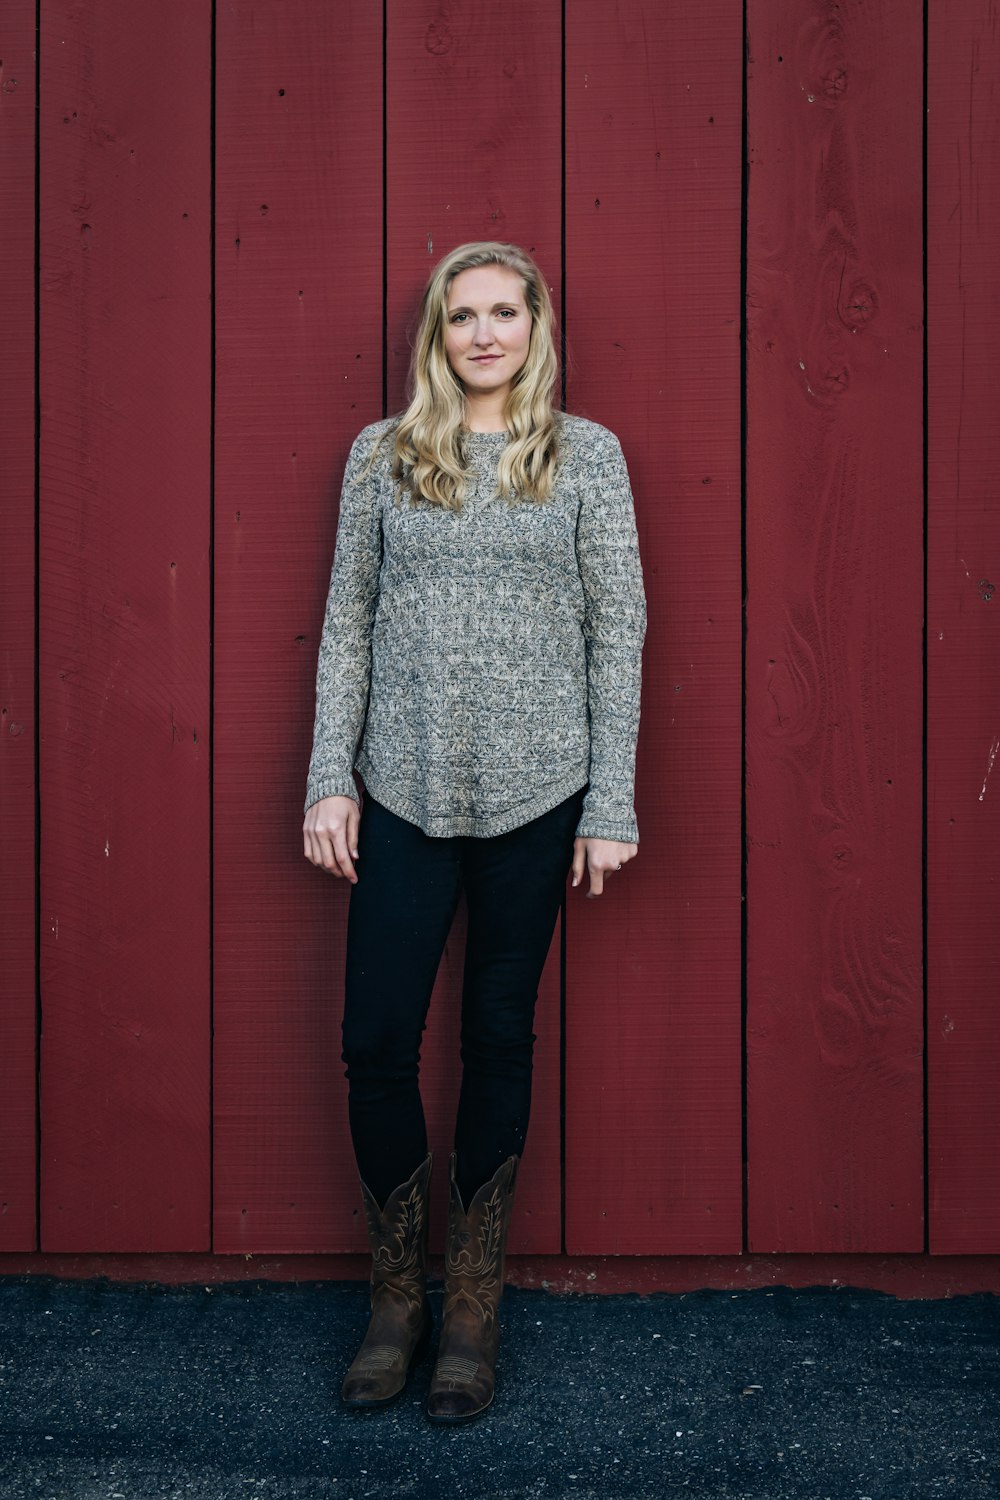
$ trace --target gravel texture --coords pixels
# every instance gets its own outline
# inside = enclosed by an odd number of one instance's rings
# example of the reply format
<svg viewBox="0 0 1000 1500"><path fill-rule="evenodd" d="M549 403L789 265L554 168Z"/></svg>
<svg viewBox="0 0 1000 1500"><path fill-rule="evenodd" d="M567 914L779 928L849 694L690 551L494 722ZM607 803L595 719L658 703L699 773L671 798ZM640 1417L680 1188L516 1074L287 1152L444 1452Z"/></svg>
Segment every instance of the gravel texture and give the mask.
<svg viewBox="0 0 1000 1500"><path fill-rule="evenodd" d="M716 1500L995 1500L1000 1493L1000 1299L988 1293L918 1301L848 1288L709 1290L677 1295L562 1296L507 1287L495 1404L480 1420L452 1430L433 1427L421 1413L431 1364L419 1366L400 1401L378 1414L339 1409L339 1382L365 1326L368 1292L358 1282L244 1283L202 1287L12 1277L0 1279L1 1500L255 1500L432 1497L568 1500L661 1500L673 1494ZM436 1319L442 1293L431 1290Z"/></svg>

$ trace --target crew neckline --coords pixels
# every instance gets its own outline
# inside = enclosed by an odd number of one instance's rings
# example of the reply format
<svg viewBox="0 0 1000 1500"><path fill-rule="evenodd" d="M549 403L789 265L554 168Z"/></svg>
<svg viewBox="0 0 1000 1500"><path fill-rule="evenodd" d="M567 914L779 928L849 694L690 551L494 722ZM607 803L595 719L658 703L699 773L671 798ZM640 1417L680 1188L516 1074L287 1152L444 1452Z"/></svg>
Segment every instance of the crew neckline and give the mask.
<svg viewBox="0 0 1000 1500"><path fill-rule="evenodd" d="M508 429L503 429L495 431L477 431L463 427L461 430L463 438L468 439L509 439L510 433Z"/></svg>

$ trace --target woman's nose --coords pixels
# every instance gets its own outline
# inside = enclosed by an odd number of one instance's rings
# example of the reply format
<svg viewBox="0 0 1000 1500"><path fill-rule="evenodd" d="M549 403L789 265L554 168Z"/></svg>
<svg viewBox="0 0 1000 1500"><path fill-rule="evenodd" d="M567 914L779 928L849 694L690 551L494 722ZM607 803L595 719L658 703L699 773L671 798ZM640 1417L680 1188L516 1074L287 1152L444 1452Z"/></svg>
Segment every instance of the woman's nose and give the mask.
<svg viewBox="0 0 1000 1500"><path fill-rule="evenodd" d="M482 319L477 322L475 337L474 341L477 346L484 345L488 345L493 342L493 331L488 319Z"/></svg>

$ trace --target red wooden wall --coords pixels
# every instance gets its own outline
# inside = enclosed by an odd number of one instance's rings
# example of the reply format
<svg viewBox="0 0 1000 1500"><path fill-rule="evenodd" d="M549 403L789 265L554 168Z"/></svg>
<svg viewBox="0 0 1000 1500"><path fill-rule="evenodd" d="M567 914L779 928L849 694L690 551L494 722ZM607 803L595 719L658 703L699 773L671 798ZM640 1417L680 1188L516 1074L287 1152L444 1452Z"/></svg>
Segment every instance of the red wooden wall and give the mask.
<svg viewBox="0 0 1000 1500"><path fill-rule="evenodd" d="M210 847L211 583L210 525L211 379L211 16L197 0L145 9L142 25L124 24L120 6L43 6L39 42L39 400L38 626L40 813L40 1243L81 1250L153 1245L178 1250L204 1241L209 1229L211 1137Z"/></svg>
<svg viewBox="0 0 1000 1500"><path fill-rule="evenodd" d="M2 870L5 969L0 1250L338 1252L364 1247L340 1056L340 975L347 890L302 859L301 825L316 659L343 461L358 428L400 404L417 295L433 260L467 237L506 237L531 247L549 278L565 338L567 404L619 433L633 477L649 604L637 794L641 856L598 903L572 891L539 997L533 1116L510 1248L539 1253L1000 1252L1000 1027L997 1022L1000 757L996 380L999 50L987 0L912 5L653 0L370 3L143 7L55 0L10 3L2 25L3 314ZM443 961L421 1070L435 1151L444 1164L456 1097L461 920Z"/></svg>
<svg viewBox="0 0 1000 1500"><path fill-rule="evenodd" d="M921 925L923 513L922 474L922 17L914 5L791 7L774 1L752 6L748 70L746 650L748 1243L750 1248L916 1251L923 1248L923 1046ZM867 59L892 55L892 88Z"/></svg>
<svg viewBox="0 0 1000 1500"><path fill-rule="evenodd" d="M635 489L648 608L636 798L641 855L599 903L568 903L567 1026L566 1239L569 1252L736 1254L742 1247L740 788L741 784L740 449L741 20L730 0L710 0L700 8L622 4L612 26L597 5L566 29L566 312L569 406L610 425L620 435Z"/></svg>
<svg viewBox="0 0 1000 1500"><path fill-rule="evenodd" d="M5 148L0 154L0 304L5 354L0 363L0 448L4 489L0 495L0 675L0 911L4 980L0 1028L0 1138L7 1146L0 1154L0 1245L33 1249L36 1243L36 870L35 513L35 106L35 0L12 0L5 13L0 51L0 122Z"/></svg>
<svg viewBox="0 0 1000 1500"><path fill-rule="evenodd" d="M996 376L1000 323L1000 192L1000 65L995 10L988 5L935 6L928 33L927 250L927 773L927 1022L929 1243L933 1254L967 1254L1000 1247L1000 765L1000 510L1000 444Z"/></svg>

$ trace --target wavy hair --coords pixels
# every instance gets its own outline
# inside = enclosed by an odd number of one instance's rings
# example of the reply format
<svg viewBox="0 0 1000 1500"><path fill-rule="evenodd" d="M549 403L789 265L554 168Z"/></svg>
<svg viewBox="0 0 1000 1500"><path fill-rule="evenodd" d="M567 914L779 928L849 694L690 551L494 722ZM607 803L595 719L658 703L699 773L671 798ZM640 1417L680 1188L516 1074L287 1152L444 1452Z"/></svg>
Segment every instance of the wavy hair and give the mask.
<svg viewBox="0 0 1000 1500"><path fill-rule="evenodd" d="M466 412L463 386L448 362L445 346L448 296L454 278L464 270L495 265L513 271L521 280L531 323L527 360L513 379L504 414L510 437L500 456L496 490L510 500L525 499L544 502L551 494L558 457L557 426L552 402L559 369L553 338L553 309L545 281L535 262L519 247L504 242L482 241L460 245L441 260L431 274L423 294L410 369L407 406L390 430L394 433L393 475L401 490L453 511L460 509L465 499L468 470L461 440Z"/></svg>

